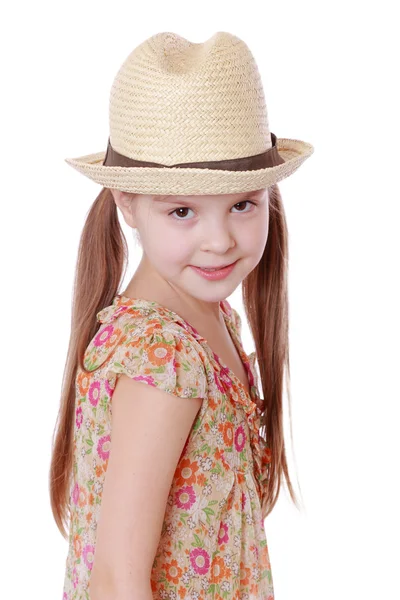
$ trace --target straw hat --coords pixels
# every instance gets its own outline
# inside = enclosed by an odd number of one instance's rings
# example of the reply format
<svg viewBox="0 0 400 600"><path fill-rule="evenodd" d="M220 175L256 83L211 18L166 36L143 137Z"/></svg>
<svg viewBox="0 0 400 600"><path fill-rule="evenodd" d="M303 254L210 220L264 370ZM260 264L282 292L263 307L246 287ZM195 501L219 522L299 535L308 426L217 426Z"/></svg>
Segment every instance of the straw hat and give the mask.
<svg viewBox="0 0 400 600"><path fill-rule="evenodd" d="M294 173L315 150L310 143L294 139L278 138L270 132L263 88L258 68L251 52L245 42L229 32L217 32L203 43L193 43L173 32L162 32L148 38L131 52L118 71L112 85L109 104L109 136L107 150L75 158L65 158L67 163L84 175L105 187L133 193L172 195L184 195L239 193L268 187Z"/></svg>

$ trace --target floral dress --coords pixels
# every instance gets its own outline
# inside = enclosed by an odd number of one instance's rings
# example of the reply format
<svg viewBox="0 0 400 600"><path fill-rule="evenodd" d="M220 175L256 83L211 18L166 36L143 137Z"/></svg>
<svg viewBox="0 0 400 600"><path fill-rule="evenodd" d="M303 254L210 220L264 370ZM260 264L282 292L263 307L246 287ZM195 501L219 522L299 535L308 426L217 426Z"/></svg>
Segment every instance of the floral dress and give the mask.
<svg viewBox="0 0 400 600"><path fill-rule="evenodd" d="M274 592L267 542L264 528L267 470L271 458L269 450L259 433L261 412L256 402L259 398L257 373L255 369L255 351L247 356L241 342L241 318L226 299L219 303L228 330L246 369L249 382L250 396L242 383L211 349L205 339L179 315L153 301L128 298L117 294L111 304L96 314L101 326L87 347L83 363L89 374L77 369L74 424L74 460L70 496L71 515L63 594L63 600L90 600L89 583L94 559L103 488L111 447L112 394L119 374L124 373L136 380L187 399L200 397L203 401L177 464L168 498L159 544L152 567L151 584L154 600L274 600Z"/></svg>

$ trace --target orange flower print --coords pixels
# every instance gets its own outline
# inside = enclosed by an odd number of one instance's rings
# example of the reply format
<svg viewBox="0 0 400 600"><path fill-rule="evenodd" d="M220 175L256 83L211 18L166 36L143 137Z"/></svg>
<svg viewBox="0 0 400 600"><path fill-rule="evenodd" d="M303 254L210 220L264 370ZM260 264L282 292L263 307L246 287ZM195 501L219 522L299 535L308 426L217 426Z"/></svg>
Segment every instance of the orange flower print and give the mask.
<svg viewBox="0 0 400 600"><path fill-rule="evenodd" d="M225 565L223 558L219 556L216 556L213 561L211 568L211 583L218 583L224 579L225 575L226 568Z"/></svg>
<svg viewBox="0 0 400 600"><path fill-rule="evenodd" d="M201 489L202 488L204 487L206 482L206 478L204 474L202 473L201 473L197 475L197 482Z"/></svg>
<svg viewBox="0 0 400 600"><path fill-rule="evenodd" d="M81 396L85 396L90 384L90 380L87 374L83 372L80 372L77 376L77 383L79 391L81 395Z"/></svg>
<svg viewBox="0 0 400 600"><path fill-rule="evenodd" d="M242 560L240 566L240 585L243 586L248 586L250 578L251 572L250 568L246 567Z"/></svg>
<svg viewBox="0 0 400 600"><path fill-rule="evenodd" d="M234 433L234 427L232 423L228 421L226 421L226 422L222 424L221 422L220 426L220 430L222 430L224 442L229 447L233 445Z"/></svg>
<svg viewBox="0 0 400 600"><path fill-rule="evenodd" d="M250 590L251 594L255 597L257 597L258 587L257 583L255 581L254 583L250 585Z"/></svg>
<svg viewBox="0 0 400 600"><path fill-rule="evenodd" d="M72 600L87 596L94 559L97 529L107 468L111 453L112 421L112 397L120 373L126 373L131 378L182 396L192 397L196 389L205 391L202 408L186 440L176 465L167 498L160 542L152 565L151 588L154 598L161 600L225 600L274 600L271 569L261 510L252 490L259 496L261 508L265 505L266 490L271 452L260 435L260 416L255 403L259 395L252 383L253 360L248 362L244 350L240 355L249 375L250 395L246 395L236 379L204 342L204 338L174 313L144 299L121 299L98 313L100 325L86 349L83 362L90 370L78 369L75 382L74 433L72 440L73 456L70 490L70 537L63 600ZM235 342L239 334L235 331L236 313L231 313L229 302L223 301L222 306L228 330ZM141 456L151 473L153 465L147 456Z"/></svg>
<svg viewBox="0 0 400 600"><path fill-rule="evenodd" d="M209 407L213 410L217 408L217 403L211 396L209 399Z"/></svg>
<svg viewBox="0 0 400 600"><path fill-rule="evenodd" d="M161 366L169 362L173 356L173 351L170 345L162 342L157 343L152 345L148 350L148 358L151 363L158 366Z"/></svg>
<svg viewBox="0 0 400 600"><path fill-rule="evenodd" d="M169 563L164 563L162 566L166 573L166 577L169 582L174 584L176 585L178 584L182 574L182 569L179 567L176 559L174 559Z"/></svg>
<svg viewBox="0 0 400 600"><path fill-rule="evenodd" d="M271 449L270 448L266 446L263 451L262 456L262 465L264 466L268 465L271 461L272 455Z"/></svg>
<svg viewBox="0 0 400 600"><path fill-rule="evenodd" d="M196 474L199 468L197 461L192 462L189 458L184 458L180 463L176 470L175 475L175 479L177 487L182 487L184 484L188 485L192 484L196 482Z"/></svg>
<svg viewBox="0 0 400 600"><path fill-rule="evenodd" d="M245 476L243 472L237 472L237 475L238 483L244 483L245 481Z"/></svg>
<svg viewBox="0 0 400 600"><path fill-rule="evenodd" d="M77 534L75 534L73 539L73 543L75 555L79 558L81 555L82 550L81 537Z"/></svg>

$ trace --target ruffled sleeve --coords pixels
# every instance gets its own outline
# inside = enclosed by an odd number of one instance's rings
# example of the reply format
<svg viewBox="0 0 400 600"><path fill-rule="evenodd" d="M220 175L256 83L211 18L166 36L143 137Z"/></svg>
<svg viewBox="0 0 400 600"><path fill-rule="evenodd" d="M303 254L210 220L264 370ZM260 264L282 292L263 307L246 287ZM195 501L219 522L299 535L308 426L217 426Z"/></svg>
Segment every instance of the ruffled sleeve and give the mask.
<svg viewBox="0 0 400 600"><path fill-rule="evenodd" d="M202 358L196 349L194 341L180 332L164 326L153 319L146 327L139 332L131 332L124 337L113 353L106 370L107 376L112 377L123 373L136 381L161 389L176 396L190 398L205 398L207 394L207 378L204 364Z"/></svg>

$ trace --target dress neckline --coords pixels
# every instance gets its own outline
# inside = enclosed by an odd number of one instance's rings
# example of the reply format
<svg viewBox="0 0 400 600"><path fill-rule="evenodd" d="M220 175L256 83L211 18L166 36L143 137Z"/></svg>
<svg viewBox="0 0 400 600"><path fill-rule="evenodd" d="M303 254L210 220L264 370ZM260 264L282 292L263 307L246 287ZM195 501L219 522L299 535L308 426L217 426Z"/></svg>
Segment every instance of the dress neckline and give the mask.
<svg viewBox="0 0 400 600"><path fill-rule="evenodd" d="M239 354L240 359L245 368L247 376L250 393L247 390L240 378L224 363L220 357L211 347L209 343L197 330L197 329L176 312L155 301L136 297L128 297L121 294L116 294L113 303L119 312L119 307L130 307L143 305L154 307L159 311L166 313L172 316L173 320L183 323L186 330L190 331L196 339L200 340L208 349L221 370L225 374L238 386L248 401L257 406L256 399L258 395L257 389L254 385L254 375L251 369L251 361L249 356L244 350L240 337L237 333L226 308L227 306L232 310L229 304L226 300L219 301L219 308L223 315L227 328L229 334Z"/></svg>

